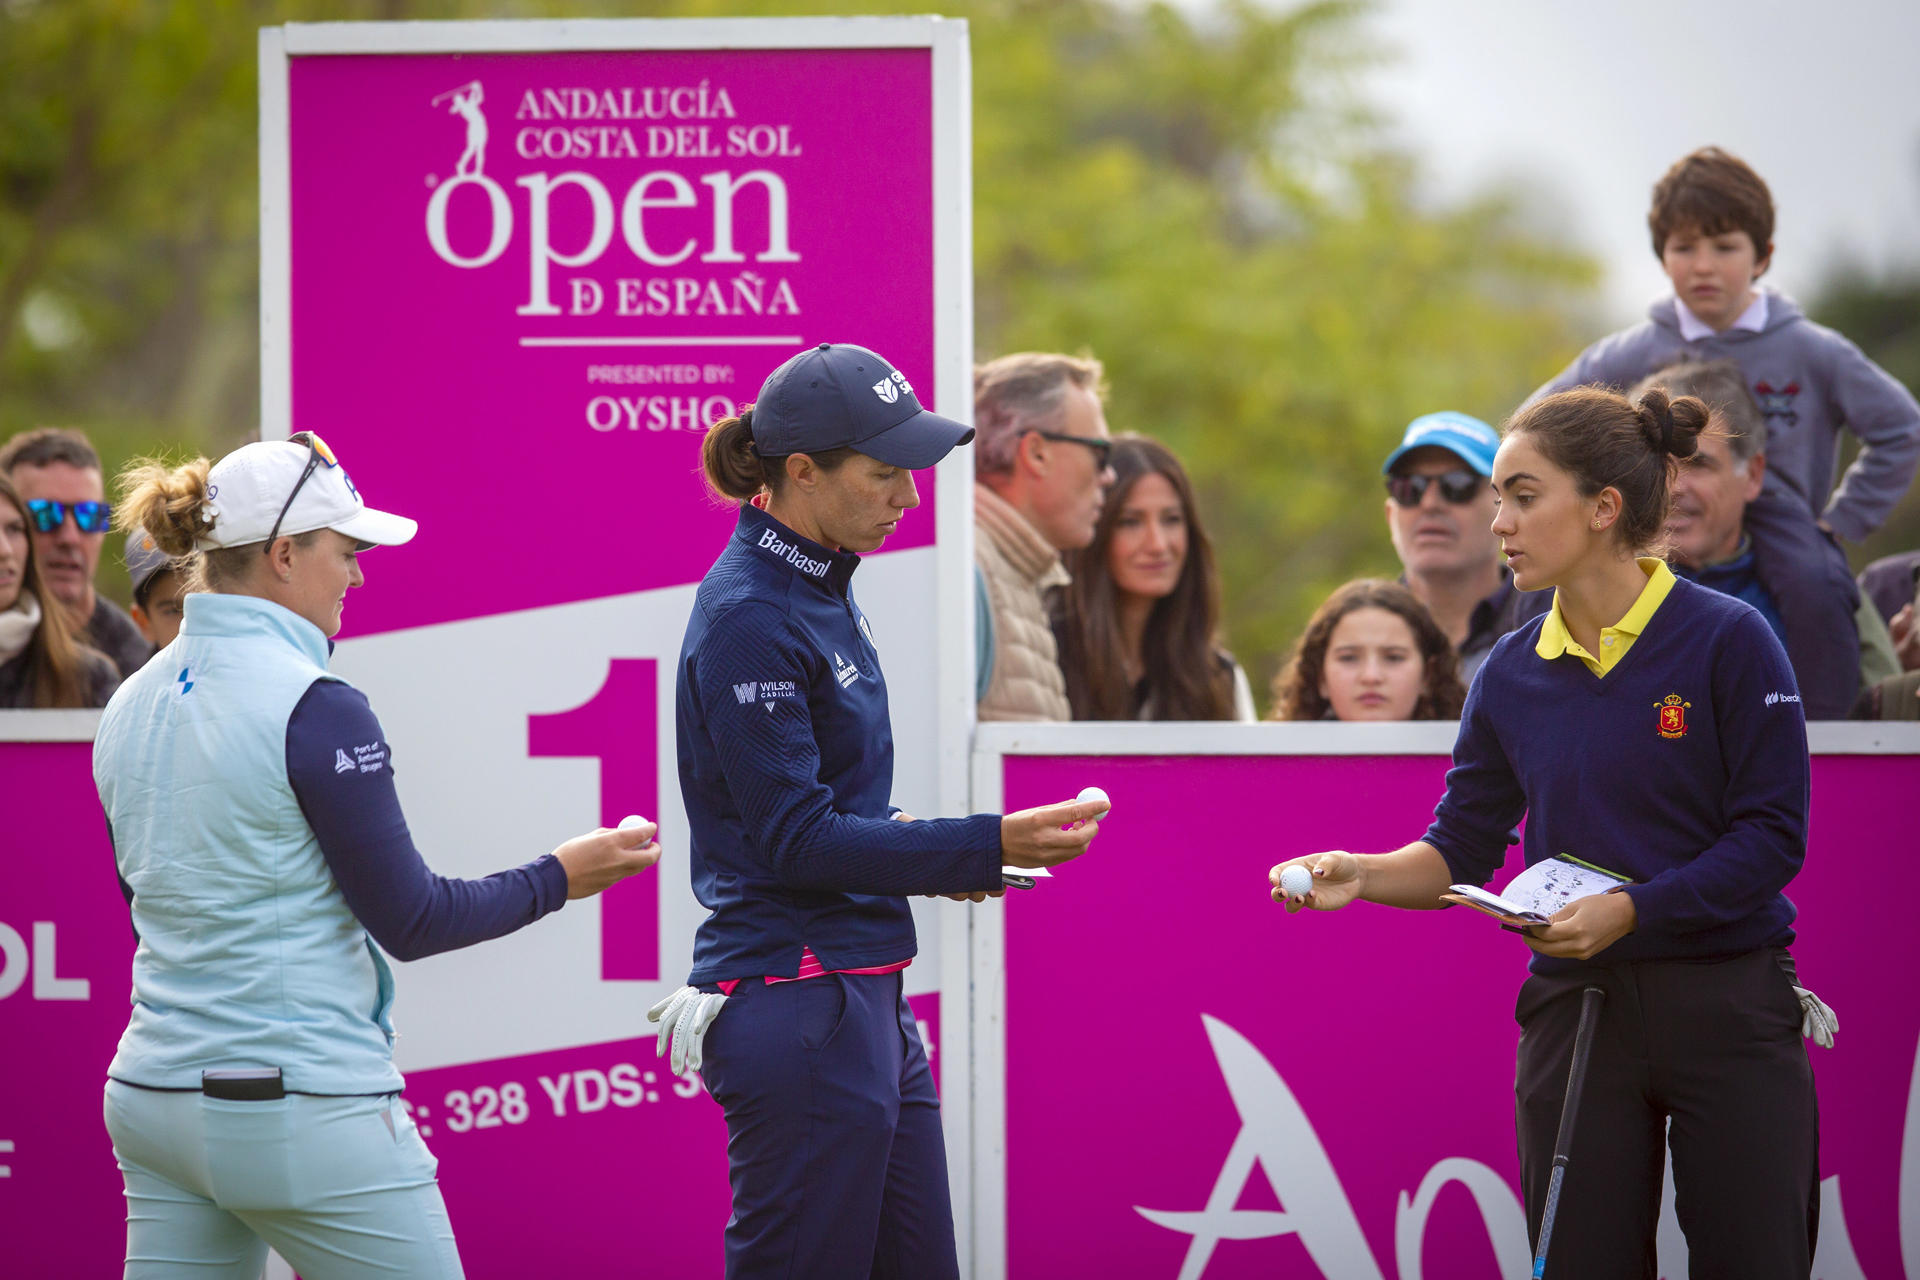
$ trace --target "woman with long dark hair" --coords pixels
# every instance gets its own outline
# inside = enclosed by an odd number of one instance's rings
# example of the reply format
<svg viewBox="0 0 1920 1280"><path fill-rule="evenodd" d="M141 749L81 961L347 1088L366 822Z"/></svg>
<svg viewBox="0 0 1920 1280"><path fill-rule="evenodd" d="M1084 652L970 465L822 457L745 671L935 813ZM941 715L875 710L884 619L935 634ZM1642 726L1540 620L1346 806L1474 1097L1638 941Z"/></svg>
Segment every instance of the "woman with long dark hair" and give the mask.
<svg viewBox="0 0 1920 1280"><path fill-rule="evenodd" d="M1454 647L1419 600L1405 586L1385 580L1363 579L1343 585L1316 611L1275 683L1273 719L1285 721L1451 720L1457 718L1465 699Z"/></svg>
<svg viewBox="0 0 1920 1280"><path fill-rule="evenodd" d="M104 706L120 681L111 660L80 642L73 634L63 606L51 595L39 573L33 547L31 516L25 503L9 480L0 474L0 709L94 708Z"/></svg>
<svg viewBox="0 0 1920 1280"><path fill-rule="evenodd" d="M1530 1230L1538 1239L1551 1185L1559 1188L1550 1273L1651 1278L1667 1151L1694 1275L1776 1280L1808 1277L1819 1201L1817 1099L1802 1032L1831 1044L1832 1012L1799 985L1791 955L1796 908L1784 893L1806 856L1810 764L1800 695L1782 646L1760 614L1740 600L1677 578L1657 556L1677 461L1693 455L1709 414L1702 401L1649 391L1637 401L1585 387L1545 397L1509 422L1492 471L1499 507L1493 523L1519 589L1557 588L1551 612L1499 640L1472 685L1435 820L1420 839L1387 854L1317 853L1272 868L1271 895L1291 912L1338 910L1357 899L1410 909L1440 908L1451 883L1485 884L1504 862L1510 834L1523 819L1527 866L1564 854L1613 871L1623 884L1579 898L1521 934L1534 955L1517 1003L1516 1127ZM1574 1160L1558 1184L1554 1154L1579 1027L1592 1025ZM1299 864L1311 873L1304 896L1281 888L1282 872ZM1583 1018L1588 986L1604 993L1594 1023ZM1314 998L1358 998L1334 981Z"/></svg>
<svg viewBox="0 0 1920 1280"><path fill-rule="evenodd" d="M1117 478L1108 490L1092 543L1065 558L1071 576L1054 626L1069 700L1075 720L1254 720L1254 708L1245 673L1219 642L1220 588L1211 544L1201 523L1190 480L1174 453L1146 435L1115 436L1109 463Z"/></svg>

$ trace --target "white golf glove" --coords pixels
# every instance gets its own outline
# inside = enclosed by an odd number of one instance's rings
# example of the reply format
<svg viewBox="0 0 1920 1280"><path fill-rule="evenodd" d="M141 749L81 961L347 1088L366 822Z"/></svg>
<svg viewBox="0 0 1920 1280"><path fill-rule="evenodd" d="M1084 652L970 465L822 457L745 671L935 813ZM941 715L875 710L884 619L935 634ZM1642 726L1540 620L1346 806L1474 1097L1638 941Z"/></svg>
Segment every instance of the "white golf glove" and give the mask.
<svg viewBox="0 0 1920 1280"><path fill-rule="evenodd" d="M1810 989L1795 985L1793 990L1799 1000L1803 1013L1802 1028L1803 1036L1824 1048L1832 1048L1838 1028L1837 1015Z"/></svg>
<svg viewBox="0 0 1920 1280"><path fill-rule="evenodd" d="M676 1075L684 1074L689 1068L697 1072L703 1063L702 1047L705 1033L724 1005L726 997L718 993L705 993L692 986L684 986L648 1010L648 1020L659 1024L656 1048L657 1055L666 1055L671 1047L670 1067Z"/></svg>

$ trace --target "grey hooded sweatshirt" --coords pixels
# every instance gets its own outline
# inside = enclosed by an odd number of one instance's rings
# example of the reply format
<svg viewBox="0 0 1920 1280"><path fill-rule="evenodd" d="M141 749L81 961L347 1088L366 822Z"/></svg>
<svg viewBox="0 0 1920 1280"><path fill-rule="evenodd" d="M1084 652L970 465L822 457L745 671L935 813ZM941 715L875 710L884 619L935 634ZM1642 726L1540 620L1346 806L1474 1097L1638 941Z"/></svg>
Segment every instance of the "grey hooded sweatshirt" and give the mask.
<svg viewBox="0 0 1920 1280"><path fill-rule="evenodd" d="M1740 366L1768 424L1768 471L1788 485L1843 538L1857 543L1878 527L1907 490L1920 460L1920 406L1911 392L1865 356L1849 339L1808 319L1791 299L1770 290L1764 331L1728 330L1691 343L1682 339L1673 297L1652 304L1647 321L1597 341L1531 399L1582 385L1601 385L1623 390L1676 360L1734 359ZM1862 440L1862 450L1836 488L1837 436L1843 426Z"/></svg>

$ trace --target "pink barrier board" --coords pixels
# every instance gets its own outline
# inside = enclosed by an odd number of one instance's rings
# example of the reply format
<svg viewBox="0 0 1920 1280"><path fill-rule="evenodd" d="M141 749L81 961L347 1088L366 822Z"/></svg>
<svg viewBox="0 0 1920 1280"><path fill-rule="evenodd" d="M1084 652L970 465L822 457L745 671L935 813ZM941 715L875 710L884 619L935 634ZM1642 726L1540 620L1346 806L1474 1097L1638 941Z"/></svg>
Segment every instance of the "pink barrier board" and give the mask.
<svg viewBox="0 0 1920 1280"><path fill-rule="evenodd" d="M124 1254L124 1202L119 1174L101 1115L105 1070L128 1019L129 976L134 943L91 773L91 743L0 743L0 778L10 802L8 822L0 826L0 1169L0 1277L116 1275Z"/></svg>
<svg viewBox="0 0 1920 1280"><path fill-rule="evenodd" d="M1420 837L1442 790L1445 758L1413 756L1008 757L1003 775L1008 808L1045 802L1097 781L1115 802L1092 853L1031 893L1009 896L1005 916L1006 1012L1007 1274L1018 1279L1060 1276L1329 1278L1518 1277L1530 1272L1513 1135L1514 1003L1530 953L1486 918L1465 911L1405 912L1364 905L1330 915L1289 917L1266 897L1266 871L1279 860L1325 849L1386 850ZM1920 869L1909 856L1916 759L1905 756L1816 757L1812 840L1805 868L1787 892L1800 908L1796 954L1802 978L1836 1009L1843 1027L1834 1050L1810 1049L1821 1097L1823 1212L1815 1280L1893 1280L1920 1246L1920 1120L1911 1104L1920 1012L1884 927L1863 918L1920 895ZM1665 1280L1684 1278L1684 1244L1668 1221L1659 1248ZM1496 886L1521 866L1515 850Z"/></svg>
<svg viewBox="0 0 1920 1280"><path fill-rule="evenodd" d="M405 1098L440 1165L440 1179L469 1276L629 1275L639 1266L685 1276L718 1275L727 1197L724 1123L695 1076L673 1076L648 1036L408 1073ZM133 941L91 775L89 743L0 743L0 776L36 799L0 832L0 1169L0 1278L118 1275L125 1242L122 1183L101 1117L104 1074L126 1023ZM938 1062L939 996L910 998L930 1052ZM458 1014L476 1020L493 1016L477 992ZM681 1224L655 1237L631 1229L644 1221ZM567 1208L561 1228L552 1213L562 1183ZM398 982L405 993L409 966L398 966Z"/></svg>

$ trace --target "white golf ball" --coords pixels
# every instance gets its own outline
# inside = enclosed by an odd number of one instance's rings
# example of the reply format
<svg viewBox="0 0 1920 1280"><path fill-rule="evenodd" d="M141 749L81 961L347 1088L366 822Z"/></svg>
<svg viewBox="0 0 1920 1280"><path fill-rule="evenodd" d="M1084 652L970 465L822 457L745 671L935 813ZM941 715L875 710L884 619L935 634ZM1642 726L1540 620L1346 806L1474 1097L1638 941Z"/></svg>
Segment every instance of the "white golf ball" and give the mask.
<svg viewBox="0 0 1920 1280"><path fill-rule="evenodd" d="M1081 791L1076 798L1078 802L1096 802L1111 809L1111 802L1106 792L1097 786L1089 786Z"/></svg>
<svg viewBox="0 0 1920 1280"><path fill-rule="evenodd" d="M633 814L625 817L618 822L618 829L631 829L647 825L649 820L639 815Z"/></svg>
<svg viewBox="0 0 1920 1280"><path fill-rule="evenodd" d="M1306 866L1297 864L1283 868L1280 877L1280 887L1286 894L1296 897L1304 897L1313 889L1313 876Z"/></svg>

